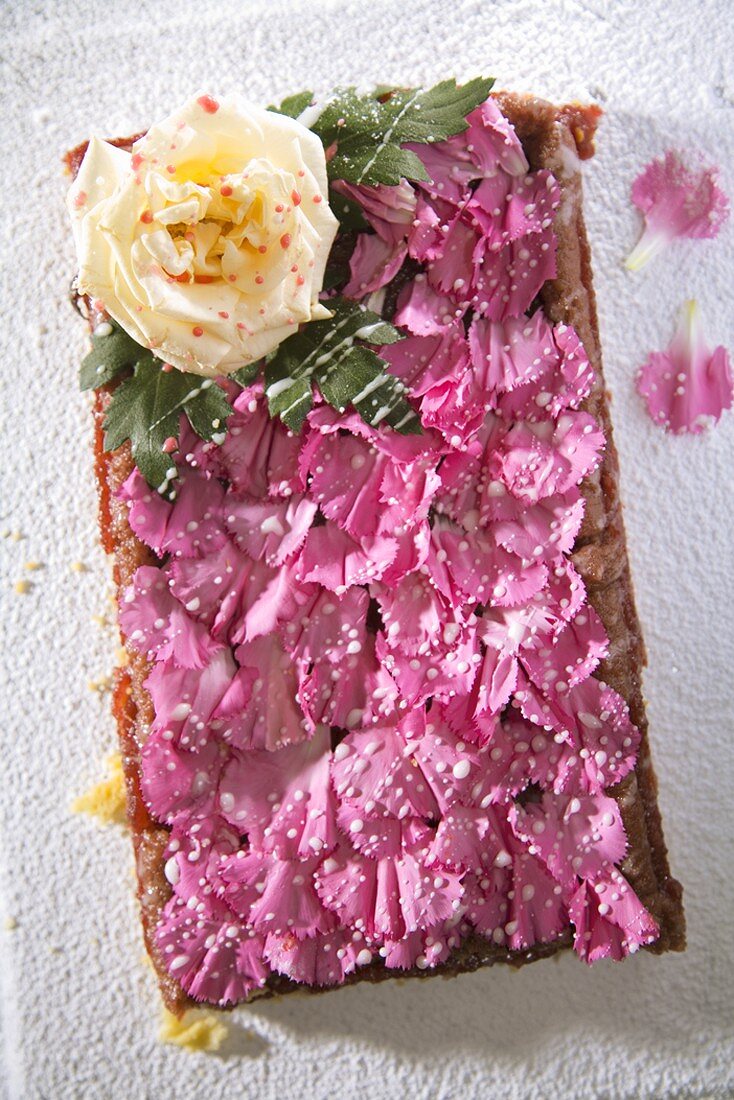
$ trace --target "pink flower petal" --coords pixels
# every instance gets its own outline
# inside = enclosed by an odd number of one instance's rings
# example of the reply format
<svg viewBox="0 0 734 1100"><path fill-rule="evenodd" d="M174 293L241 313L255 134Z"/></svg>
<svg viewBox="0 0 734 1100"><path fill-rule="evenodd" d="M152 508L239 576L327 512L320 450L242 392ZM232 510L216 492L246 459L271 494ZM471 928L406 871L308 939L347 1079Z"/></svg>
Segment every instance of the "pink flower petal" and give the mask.
<svg viewBox="0 0 734 1100"><path fill-rule="evenodd" d="M300 939L330 930L334 923L331 915L323 908L314 888L314 872L319 862L318 858L303 860L280 860L251 853L244 856L241 852L224 861L220 877L225 884L224 897L228 905L257 931L266 934L285 936L291 933Z"/></svg>
<svg viewBox="0 0 734 1100"><path fill-rule="evenodd" d="M580 754L584 750L582 758L585 775L582 789L598 791L619 781L633 769L640 738L640 732L631 722L627 705L619 695L600 681L591 678L561 694L556 693L552 699L544 695L521 673L514 701L526 719L548 731L554 731Z"/></svg>
<svg viewBox="0 0 734 1100"><path fill-rule="evenodd" d="M521 176L512 176L502 171L484 178L472 195L467 207L482 230L485 248L491 251L497 251L506 245L534 233L540 233L552 223L553 215L560 202L560 188L550 172L543 170Z"/></svg>
<svg viewBox="0 0 734 1100"><path fill-rule="evenodd" d="M169 972L192 998L222 1006L242 1001L254 990L264 985L269 971L262 959L263 940L244 928L224 906L213 916L193 910L175 896L167 904L156 932L156 941L165 965Z"/></svg>
<svg viewBox="0 0 734 1100"><path fill-rule="evenodd" d="M621 862L627 850L627 839L618 804L615 800L601 794L576 796L545 793L540 803L530 802L524 807L514 806L510 812L510 820L517 836L530 845L543 861L553 876L566 890L575 889L578 878L587 879L610 872L614 864Z"/></svg>
<svg viewBox="0 0 734 1100"><path fill-rule="evenodd" d="M626 267L633 271L638 270L675 238L715 238L729 215L729 201L718 185L718 168L700 166L689 168L675 151L668 151L662 157L652 160L634 181L631 193L632 200L645 217L645 229L641 238L626 261Z"/></svg>
<svg viewBox="0 0 734 1100"><path fill-rule="evenodd" d="M527 311L544 283L556 276L556 238L552 228L548 228L511 242L499 251L489 251L481 237L473 257L474 271L469 302L479 314L495 322L520 316Z"/></svg>
<svg viewBox="0 0 734 1100"><path fill-rule="evenodd" d="M391 282L402 266L407 254L407 245L388 242L375 233L360 233L350 259L350 278L342 292L348 298L359 299L377 290Z"/></svg>
<svg viewBox="0 0 734 1100"><path fill-rule="evenodd" d="M408 330L411 334L419 336L429 336L439 334L452 326L456 319L456 307L450 299L437 293L426 280L425 276L420 274L401 292L398 301L398 307L394 319L395 324Z"/></svg>
<svg viewBox="0 0 734 1100"><path fill-rule="evenodd" d="M651 915L644 907L622 874L615 869L607 874L597 876L594 881L583 881L569 901L569 916L575 927L574 946L577 954L589 964L601 958L611 958L618 960L657 939L659 935L659 927Z"/></svg>
<svg viewBox="0 0 734 1100"><path fill-rule="evenodd" d="M285 428L279 419L270 417L260 383L243 390L233 403L234 412L227 422L227 435L220 449L222 465L235 490L255 497L274 496L287 496L298 489L298 479L294 476L301 440Z"/></svg>
<svg viewBox="0 0 734 1100"><path fill-rule="evenodd" d="M119 623L128 643L145 656L162 660L169 658L179 667L200 669L206 665L219 646L209 634L204 624L192 618L171 592L165 573L155 566L141 566L135 572L132 585L127 589L119 605Z"/></svg>
<svg viewBox="0 0 734 1100"><path fill-rule="evenodd" d="M533 503L547 496L567 492L598 466L605 439L596 422L589 414L582 412L568 412L561 415L557 422L550 421L536 424L518 423L511 428L500 444L499 463L501 479L513 495L524 502Z"/></svg>
<svg viewBox="0 0 734 1100"><path fill-rule="evenodd" d="M299 495L280 501L243 499L228 499L224 510L226 527L239 547L252 558L257 560L264 559L269 566L276 568L283 564L299 550L311 525L317 510L315 501Z"/></svg>
<svg viewBox="0 0 734 1100"><path fill-rule="evenodd" d="M128 503L130 524L136 535L159 555L171 554L177 557L195 558L218 548L226 539L223 527L223 510L224 490L215 478L197 471L184 468L176 485L176 499L171 505L146 484L136 468L121 488L119 496Z"/></svg>
<svg viewBox="0 0 734 1100"><path fill-rule="evenodd" d="M312 527L307 536L301 556L296 575L300 582L316 582L338 595L353 585L363 585L380 578L397 555L398 545L395 539L381 536L356 540L333 523L328 522L323 526Z"/></svg>
<svg viewBox="0 0 734 1100"><path fill-rule="evenodd" d="M410 932L398 940L386 939L383 947L380 952L384 959L385 966L389 969L407 970L416 967L420 970L431 969L446 961L452 950L459 945L460 939L458 932L450 930L451 921L447 921L423 931Z"/></svg>
<svg viewBox="0 0 734 1100"><path fill-rule="evenodd" d="M333 189L359 205L370 224L379 236L392 243L403 239L414 219L416 207L416 193L412 185L406 180L402 180L398 186L378 185L355 185L342 181L335 181Z"/></svg>
<svg viewBox="0 0 734 1100"><path fill-rule="evenodd" d="M247 837L252 847L258 852L271 853L281 859L308 858L333 848L337 840L334 796L329 779L331 749L328 728L320 727L310 741L273 751L254 751L234 755L225 768L219 786L219 805L222 816Z"/></svg>
<svg viewBox="0 0 734 1100"><path fill-rule="evenodd" d="M195 899L198 912L205 911L214 915L221 910L221 904L217 900L217 893L221 885L218 876L219 868L223 859L235 853L240 848L240 835L223 819L214 814L205 817L193 818L188 815L174 819L170 837L163 856L165 877L176 895L186 902Z"/></svg>
<svg viewBox="0 0 734 1100"><path fill-rule="evenodd" d="M636 381L637 390L644 399L650 416L654 423L676 434L686 432L701 434L708 425L717 423L723 411L730 408L734 399L734 385L729 355L724 346L717 346L712 353L704 340L698 307L692 300L684 308L678 329L666 352L653 352L638 373Z"/></svg>
<svg viewBox="0 0 734 1100"><path fill-rule="evenodd" d="M285 975L294 981L312 986L323 987L342 983L346 975L352 972L356 966L360 945L351 932L344 929L338 929L332 932L318 933L304 941L291 934L283 936L268 935L265 946L265 957L274 971Z"/></svg>
<svg viewBox="0 0 734 1100"><path fill-rule="evenodd" d="M294 744L310 736L314 728L297 703L298 682L295 667L289 654L285 651L278 635L271 634L240 645L234 653L242 671L248 673L251 683L250 697L246 708L231 725L230 741L235 747L272 750L288 744Z"/></svg>

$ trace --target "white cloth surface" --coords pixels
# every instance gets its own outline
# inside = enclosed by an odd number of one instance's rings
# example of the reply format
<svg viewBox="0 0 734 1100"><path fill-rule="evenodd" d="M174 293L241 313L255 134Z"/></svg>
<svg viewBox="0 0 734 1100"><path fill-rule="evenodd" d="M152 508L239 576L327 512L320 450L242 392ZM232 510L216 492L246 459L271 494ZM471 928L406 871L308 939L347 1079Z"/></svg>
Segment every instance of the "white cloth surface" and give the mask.
<svg viewBox="0 0 734 1100"><path fill-rule="evenodd" d="M671 146L700 151L724 166L724 184L734 196L734 37L728 0L497 0L397 0L378 2L183 0L174 3L15 0L3 6L0 22L3 108L1 458L0 528L24 534L0 540L4 683L0 746L5 786L0 801L0 1006L5 1046L4 1087L11 1098L149 1100L295 1100L299 1097L383 1100L723 1097L734 1095L732 924L732 782L734 553L732 547L734 413L704 438L671 438L651 425L633 388L633 371L650 350L666 347L684 299L698 298L710 341L734 347L734 223L714 242L680 242L635 276L620 263L639 234L639 218L628 200L631 181L648 158ZM364 985L311 998L298 995L236 1011L223 1056L193 1055L157 1042L159 1004L152 972L144 965L127 835L68 813L71 799L99 777L115 736L107 700L86 687L112 668L115 638L89 620L108 609L109 568L97 543L89 404L75 384L86 336L65 298L75 261L64 206L60 155L90 133L127 134L162 116L196 89L222 93L237 88L261 104L309 86L323 93L336 83L414 83L495 74L499 85L558 99L598 100L604 108L597 155L586 170L586 215L593 249L603 348L621 464L629 547L650 660L645 682L664 822L674 872L685 884L690 946L685 956L648 956L588 969L571 956L512 972L502 969L452 979ZM24 575L33 587L22 597L12 587ZM33 574L22 569L30 559L44 564Z"/></svg>

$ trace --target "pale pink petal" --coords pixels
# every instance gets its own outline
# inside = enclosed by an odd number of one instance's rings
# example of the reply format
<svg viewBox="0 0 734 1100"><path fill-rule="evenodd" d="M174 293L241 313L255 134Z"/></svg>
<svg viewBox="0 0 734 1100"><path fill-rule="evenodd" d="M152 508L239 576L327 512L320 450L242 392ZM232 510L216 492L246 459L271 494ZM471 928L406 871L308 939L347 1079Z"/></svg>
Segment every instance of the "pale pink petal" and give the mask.
<svg viewBox="0 0 734 1100"><path fill-rule="evenodd" d="M675 238L715 238L729 215L729 200L718 185L718 168L699 165L689 168L675 151L668 151L662 156L651 161L634 181L631 193L632 200L645 217L645 229L640 240L627 259L626 266L629 270L638 270Z"/></svg>
<svg viewBox="0 0 734 1100"><path fill-rule="evenodd" d="M396 539L380 536L357 540L333 523L328 522L323 526L312 527L308 534L300 558L296 576L300 582L316 582L338 595L353 585L364 585L380 578L395 558L398 550Z"/></svg>
<svg viewBox="0 0 734 1100"><path fill-rule="evenodd" d="M572 550L584 516L585 501L576 487L572 487L563 494L555 494L543 498L533 505L509 495L504 495L500 502L495 498L488 502L495 517L504 516L492 523L492 533L498 544L522 558L547 561ZM489 519L486 506L481 513L483 519Z"/></svg>
<svg viewBox="0 0 734 1100"><path fill-rule="evenodd" d="M365 216L380 237L391 242L404 238L415 216L417 196L413 186L406 180L401 180L400 184L391 186L381 184L376 186L351 184L344 181L335 181L334 190L355 202L360 206Z"/></svg>
<svg viewBox="0 0 734 1100"><path fill-rule="evenodd" d="M458 930L451 930L451 920L437 925L424 931L416 931L408 933L400 940L391 940L387 937L380 953L388 969L408 970L416 967L420 970L429 970L445 962L453 949L459 946L460 938Z"/></svg>
<svg viewBox="0 0 734 1100"><path fill-rule="evenodd" d="M468 297L470 305L481 315L495 322L520 316L527 311L544 283L556 276L556 237L551 227L510 243L497 252L487 250L481 237L473 257L474 273Z"/></svg>
<svg viewBox="0 0 734 1100"><path fill-rule="evenodd" d="M314 872L319 862L318 858L303 860L281 860L268 856L261 857L253 853L244 856L241 852L224 861L220 877L225 884L224 897L229 905L259 933L283 936L291 933L300 939L330 930L334 922L332 916L323 907L314 889Z"/></svg>
<svg viewBox="0 0 734 1100"><path fill-rule="evenodd" d="M261 383L242 390L234 402L234 412L228 421L226 438L220 449L222 465L234 489L255 497L274 496L287 496L298 489L297 461L301 440L287 429L278 418L272 418L269 414Z"/></svg>
<svg viewBox="0 0 734 1100"><path fill-rule="evenodd" d="M290 934L278 936L271 934L267 936L264 954L272 969L299 983L317 987L333 986L342 983L346 975L352 972L357 964L357 957L361 946L352 933L344 929L338 929L332 932L318 933L304 940Z"/></svg>
<svg viewBox="0 0 734 1100"><path fill-rule="evenodd" d="M341 741L334 752L331 771L334 787L340 799L349 801L367 818L383 816L388 813L401 818L408 816L429 818L437 816L438 810L434 794L417 762L416 753L425 724L421 712L415 711L396 726L379 727L350 734Z"/></svg>
<svg viewBox="0 0 734 1100"><path fill-rule="evenodd" d="M176 485L176 498L170 504L148 486L135 469L118 494L129 505L128 519L135 534L159 555L171 554L176 557L193 558L200 557L220 547L226 539L223 524L224 489L217 479L195 470L184 469Z"/></svg>
<svg viewBox="0 0 734 1100"><path fill-rule="evenodd" d="M499 458L501 479L512 494L519 499L530 504L557 493L565 493L574 487L598 465L604 443L604 436L593 417L583 412L568 412L561 415L557 422L550 421L535 424L517 423L510 429L501 442Z"/></svg>
<svg viewBox="0 0 734 1100"><path fill-rule="evenodd" d="M280 859L306 858L331 850L337 842L334 795L329 780L331 752L329 730L321 726L310 741L273 751L253 751L233 755L223 772L219 787L219 810L223 817L247 837L254 850L275 854Z"/></svg>
<svg viewBox="0 0 734 1100"><path fill-rule="evenodd" d="M374 641L372 635L367 635L359 651L353 651L337 664L327 659L320 660L309 669L304 669L300 662L298 700L304 714L313 724L324 723L344 729L353 729L363 725L370 702L370 683L378 668L374 650Z"/></svg>
<svg viewBox="0 0 734 1100"><path fill-rule="evenodd" d="M440 333L450 327L456 321L456 306L450 299L437 293L428 282L424 274L419 274L401 293L398 299L398 308L395 314L394 323L402 328L406 328L411 334L419 336L430 336Z"/></svg>
<svg viewBox="0 0 734 1100"><path fill-rule="evenodd" d="M178 667L199 669L206 665L219 646L210 635L204 624L192 618L171 592L165 572L154 566L141 566L135 572L132 583L126 590L119 604L119 620L121 629L130 645L145 656L162 660L170 657Z"/></svg>
<svg viewBox="0 0 734 1100"><path fill-rule="evenodd" d="M195 752L179 749L167 735L168 731L150 733L141 752L141 787L144 800L158 821L169 822L180 813L205 816L213 812L220 776L229 754L224 745L213 737L200 739Z"/></svg>
<svg viewBox="0 0 734 1100"><path fill-rule="evenodd" d="M729 354L723 346L718 346L712 352L706 344L700 321L700 313L696 303L691 300L684 308L678 329L666 352L653 352L639 371L636 380L637 390L644 399L649 414L654 423L676 434L686 432L700 434L709 426L718 422L723 411L730 408L734 399L734 385Z"/></svg>
<svg viewBox="0 0 734 1100"><path fill-rule="evenodd" d="M215 916L193 910L174 895L166 906L156 932L156 942L166 969L192 998L221 1006L245 1000L252 991L263 986L270 971L262 960L263 939L247 929L223 905Z"/></svg>
<svg viewBox="0 0 734 1100"><path fill-rule="evenodd" d="M619 960L658 938L660 930L653 917L644 907L622 874L615 869L607 874L599 875L592 881L584 881L568 901L569 915L574 927L574 947L578 955L590 964L604 957Z"/></svg>
<svg viewBox="0 0 734 1100"><path fill-rule="evenodd" d="M541 642L524 650L520 659L531 680L547 695L564 692L587 679L601 660L608 655L609 641L603 625L596 611L589 604L569 623L553 636L544 638Z"/></svg>
<svg viewBox="0 0 734 1100"><path fill-rule="evenodd" d="M251 681L251 691L247 707L231 725L230 742L234 747L272 750L288 744L294 744L310 736L314 729L297 702L298 681L295 667L289 654L284 649L278 634L271 634L240 645L234 653L243 673L247 673Z"/></svg>
<svg viewBox="0 0 734 1100"><path fill-rule="evenodd" d="M640 734L630 719L627 705L620 695L598 680L591 678L561 694L557 692L552 698L542 694L522 673L513 703L527 720L547 731L553 731L573 749L582 754L585 788L598 791L619 781L634 767Z"/></svg>
<svg viewBox="0 0 734 1100"><path fill-rule="evenodd" d="M224 510L225 525L240 549L256 560L262 559L273 568L281 566L299 550L311 525L317 510L315 502L303 496L295 495L283 500L260 500L227 498Z"/></svg>
<svg viewBox="0 0 734 1100"><path fill-rule="evenodd" d="M283 625L282 632L285 647L292 657L308 663L325 660L339 665L346 657L360 652L365 643L365 623L370 599L364 589L354 586L338 597L325 589L316 589L294 618Z"/></svg>
<svg viewBox="0 0 734 1100"><path fill-rule="evenodd" d="M411 656L430 654L442 644L452 645L464 623L461 609L450 606L430 582L428 576L421 572L412 572L395 583L378 583L372 586L371 592L379 604L386 643L392 648L398 647Z"/></svg>
<svg viewBox="0 0 734 1100"><path fill-rule="evenodd" d="M532 847L565 890L575 889L578 878L587 879L609 873L615 864L621 862L627 850L627 839L619 807L615 799L602 795L559 795L544 793L541 802L529 802L525 807L513 806L508 817L517 836Z"/></svg>
<svg viewBox="0 0 734 1100"><path fill-rule="evenodd" d="M540 561L525 566L522 560L499 546L487 535L479 531L471 533L455 529L445 520L436 521L432 530L432 540L427 563L430 573L440 592L454 605L467 601L503 606L511 606L525 602L543 587L547 578L547 569Z"/></svg>
<svg viewBox="0 0 734 1100"><path fill-rule="evenodd" d="M475 676L478 659L477 645L474 636L470 634L449 643L443 643L435 650L424 656L411 656L400 648L388 645L381 632L376 639L376 654L398 686L404 703L412 707L419 706L430 698L448 699L456 695L463 696L469 691Z"/></svg>
<svg viewBox="0 0 734 1100"><path fill-rule="evenodd" d="M576 409L591 392L594 380L594 373L583 346L573 328L563 325L556 325L552 332L554 354L543 362L538 372L527 378L509 392L501 395L497 403L497 411L505 419L535 421L556 418L566 409Z"/></svg>
<svg viewBox="0 0 734 1100"><path fill-rule="evenodd" d="M539 233L548 228L560 201L560 190L553 176L546 169L521 176L513 176L501 171L484 178L473 193L467 208L481 228L486 249L496 251L513 241L525 238L528 234Z"/></svg>
<svg viewBox="0 0 734 1100"><path fill-rule="evenodd" d="M196 818L185 815L174 819L170 836L163 855L165 877L176 895L192 905L202 903L206 912L216 913L222 907L216 900L220 884L218 873L222 860L236 852L240 847L240 834L217 814Z"/></svg>
<svg viewBox="0 0 734 1100"><path fill-rule="evenodd" d="M359 299L377 290L391 282L399 271L407 255L407 244L395 244L385 240L376 233L360 233L350 259L350 278L343 290L343 294L348 298Z"/></svg>

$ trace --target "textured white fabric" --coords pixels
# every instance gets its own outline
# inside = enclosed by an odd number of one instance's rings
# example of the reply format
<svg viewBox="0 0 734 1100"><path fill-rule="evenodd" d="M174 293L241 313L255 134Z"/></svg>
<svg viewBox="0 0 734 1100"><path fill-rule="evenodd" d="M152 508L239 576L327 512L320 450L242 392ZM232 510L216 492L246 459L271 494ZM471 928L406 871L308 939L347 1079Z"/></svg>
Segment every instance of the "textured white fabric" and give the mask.
<svg viewBox="0 0 734 1100"><path fill-rule="evenodd" d="M23 540L0 539L5 678L0 736L4 782L0 805L1 882L4 910L18 928L0 928L0 1005L5 1037L7 1092L14 1098L114 1100L360 1098L392 1099L725 1097L734 1094L732 1035L732 702L734 574L731 527L734 414L703 439L671 439L651 426L632 387L633 370L650 349L666 346L684 298L698 297L709 338L734 348L731 290L734 273L734 224L715 242L682 242L635 277L620 266L639 229L628 198L631 179L647 159L670 145L700 149L728 167L724 185L734 194L734 45L728 0L565 0L326 2L181 0L175 3L15 0L2 10L2 407L0 527L23 532ZM106 608L107 565L97 544L88 401L76 390L76 370L85 345L83 327L65 302L74 255L64 207L60 155L91 132L126 135L161 117L199 87L222 93L234 88L263 104L306 86L324 92L336 82L416 82L493 72L501 85L557 98L598 99L605 109L597 156L587 169L587 211L634 575L651 661L645 680L663 811L674 871L685 884L691 948L685 956L645 956L588 970L571 956L514 973L502 969L452 980L366 985L309 999L301 995L235 1012L225 1058L191 1054L157 1043L158 1001L152 973L143 963L128 837L68 813L71 799L98 777L115 738L107 701L86 688L111 667L115 641L89 619ZM22 597L11 586L24 575L33 587ZM44 569L24 574L27 560L41 561Z"/></svg>

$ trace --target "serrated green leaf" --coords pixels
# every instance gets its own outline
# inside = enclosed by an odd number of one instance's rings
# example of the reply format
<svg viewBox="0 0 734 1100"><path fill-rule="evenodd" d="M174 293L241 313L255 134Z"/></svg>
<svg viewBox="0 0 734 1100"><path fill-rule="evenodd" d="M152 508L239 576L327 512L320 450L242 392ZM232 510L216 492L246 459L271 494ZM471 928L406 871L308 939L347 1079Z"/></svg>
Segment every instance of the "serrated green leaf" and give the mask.
<svg viewBox="0 0 734 1100"><path fill-rule="evenodd" d="M233 411L227 399L224 390L212 380L204 380L199 390L192 390L184 405L184 410L194 431L205 441L218 440L225 433L227 420Z"/></svg>
<svg viewBox="0 0 734 1100"><path fill-rule="evenodd" d="M266 367L266 393L270 415L274 417L279 416L282 422L294 432L299 432L313 404L312 388L310 377L306 375L293 377L288 375L280 376L277 361L273 360Z"/></svg>
<svg viewBox="0 0 734 1100"><path fill-rule="evenodd" d="M443 140L466 129L466 116L486 98L493 84L492 78L477 78L460 87L454 80L446 80L429 89L400 89L379 100L377 92L362 96L353 87L337 90L312 127L327 148L336 142L336 152L327 165L330 179L343 179L353 183L370 184L397 184L401 177L416 180L428 178L418 156L400 147L405 142L423 143Z"/></svg>
<svg viewBox="0 0 734 1100"><path fill-rule="evenodd" d="M282 114L292 118L296 118L313 102L313 93L309 90L286 97L279 106L269 105L266 110L276 113Z"/></svg>
<svg viewBox="0 0 734 1100"><path fill-rule="evenodd" d="M329 204L332 211L339 221L341 231L361 231L369 229L369 225L359 204L341 194L332 187L329 191Z"/></svg>
<svg viewBox="0 0 734 1100"><path fill-rule="evenodd" d="M172 459L163 450L163 445L169 437L178 438L181 413L186 415L194 431L206 440L224 429L232 410L221 388L212 380L174 370L164 372L161 362L149 354L137 362L132 376L124 381L114 392L105 419L105 450L114 450L129 439L135 463L149 484L160 492L166 490L171 483Z"/></svg>
<svg viewBox="0 0 734 1100"><path fill-rule="evenodd" d="M266 393L272 415L278 415L293 431L298 431L312 405L312 386L317 384L326 401L342 412L351 404L370 423L391 425L404 432L420 430L420 422L405 398L403 384L387 372L387 364L366 344L385 345L403 338L399 330L373 312L345 299L336 298L327 302L334 315L329 320L312 323L280 345L266 367Z"/></svg>
<svg viewBox="0 0 734 1100"><path fill-rule="evenodd" d="M335 178L360 183L396 185L400 183L401 178L417 181L426 181L430 178L423 164L415 153L396 144L374 142L371 138L361 138L340 145L328 168Z"/></svg>
<svg viewBox="0 0 734 1100"><path fill-rule="evenodd" d="M229 376L235 381L244 388L250 385L257 377L260 371L263 362L259 360L241 368Z"/></svg>
<svg viewBox="0 0 734 1100"><path fill-rule="evenodd" d="M79 373L79 382L80 390L85 391L96 389L108 383L124 371L132 369L139 358L151 354L134 340L115 322L109 322L111 330L107 335L92 334L92 348L82 361Z"/></svg>

